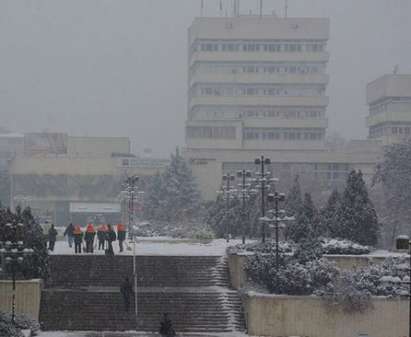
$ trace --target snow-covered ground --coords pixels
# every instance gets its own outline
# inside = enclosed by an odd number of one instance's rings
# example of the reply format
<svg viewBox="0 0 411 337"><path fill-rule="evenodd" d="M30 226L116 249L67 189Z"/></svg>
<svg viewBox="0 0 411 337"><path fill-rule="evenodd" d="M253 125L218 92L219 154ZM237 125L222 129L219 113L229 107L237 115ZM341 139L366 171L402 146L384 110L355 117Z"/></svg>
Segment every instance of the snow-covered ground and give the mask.
<svg viewBox="0 0 411 337"><path fill-rule="evenodd" d="M207 243L176 239L165 237L157 237L155 238L137 238L137 242L135 247L136 255L154 255L185 256L220 256L224 255L227 247L240 243L242 240L232 240L228 243L223 239L213 240ZM50 254L61 255L70 255L74 254L74 244L71 249L66 241L56 241L55 250ZM119 251L118 240L113 245L115 254L124 255L133 255L133 244L126 241L125 249L121 254ZM103 255L105 251L94 249L94 254L99 255ZM85 255L91 255L86 253L81 253Z"/></svg>
<svg viewBox="0 0 411 337"><path fill-rule="evenodd" d="M161 335L153 333L145 332L73 332L55 331L53 332L40 332L36 337L157 337ZM177 332L177 336L186 337L247 337L249 336L241 332L223 333L183 333L181 334Z"/></svg>

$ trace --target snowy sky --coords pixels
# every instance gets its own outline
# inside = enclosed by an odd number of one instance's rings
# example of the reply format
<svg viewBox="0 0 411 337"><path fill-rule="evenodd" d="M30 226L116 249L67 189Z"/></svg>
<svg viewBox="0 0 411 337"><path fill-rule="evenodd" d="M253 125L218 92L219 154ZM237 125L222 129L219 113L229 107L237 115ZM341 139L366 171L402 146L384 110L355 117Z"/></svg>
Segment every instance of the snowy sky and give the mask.
<svg viewBox="0 0 411 337"><path fill-rule="evenodd" d="M131 136L135 153L146 147L152 147L156 155L165 155L184 142L184 124L186 113L187 28L200 11L200 0L0 0L0 124L17 131L64 131L74 135L91 135ZM411 72L411 37L411 0L289 0L289 16L325 16L331 19L330 61L329 68L331 79L328 91L331 100L329 108L330 131L336 130L348 137L366 137L365 118L367 111L365 100L365 84L384 73L391 72L395 64L399 64L400 73ZM283 0L264 0L265 13L283 13ZM257 12L258 0L242 0L243 13ZM217 14L218 0L205 0L207 15ZM233 0L223 0L225 7Z"/></svg>

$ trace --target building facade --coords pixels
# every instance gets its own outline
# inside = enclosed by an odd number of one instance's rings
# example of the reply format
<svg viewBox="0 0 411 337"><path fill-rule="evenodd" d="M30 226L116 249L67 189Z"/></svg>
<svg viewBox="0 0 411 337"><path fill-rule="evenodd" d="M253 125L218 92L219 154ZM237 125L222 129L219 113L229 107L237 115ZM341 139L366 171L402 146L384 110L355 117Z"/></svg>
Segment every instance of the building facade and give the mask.
<svg viewBox="0 0 411 337"><path fill-rule="evenodd" d="M377 139L382 141L383 145L388 145L400 142L411 137L411 74L406 75L392 74L390 75L385 75L368 84L367 89L367 102L369 106L369 115L367 118L367 122L369 129L369 139Z"/></svg>
<svg viewBox="0 0 411 337"><path fill-rule="evenodd" d="M315 193L343 185L350 170L361 169L367 178L374 174L374 166L381 154L381 149L378 141L352 141L342 147L333 148L326 145L325 137L328 124L326 113L328 102L326 90L329 79L327 68L329 57L327 46L329 35L329 20L322 18L279 18L275 16L237 16L221 18L196 18L188 31L188 109L186 127L186 146L184 154L191 164L192 170L204 198L208 200L215 199L224 173L245 169L256 170L253 160L263 154L271 159L272 164L269 170L280 179L280 188L287 188L297 174L307 189Z"/></svg>
<svg viewBox="0 0 411 337"><path fill-rule="evenodd" d="M136 157L131 152L129 139L125 137L74 137L61 133L31 133L24 135L23 151L14 157L9 166L10 182L10 203L12 208L18 205L23 207L30 206L36 216L40 216L40 221L48 220L60 225L66 224L70 221L100 221L111 222L120 221L123 183L127 176L134 175L142 176L155 174L164 169L168 161Z"/></svg>
<svg viewBox="0 0 411 337"><path fill-rule="evenodd" d="M189 44L188 113L186 127L186 142L189 149L221 148L237 150L286 150L316 150L324 148L324 139L327 126L326 110L328 99L325 93L328 80L326 69L329 56L326 49L329 32L329 23L327 19L278 18L274 16L243 16L227 18L196 18L189 30Z"/></svg>

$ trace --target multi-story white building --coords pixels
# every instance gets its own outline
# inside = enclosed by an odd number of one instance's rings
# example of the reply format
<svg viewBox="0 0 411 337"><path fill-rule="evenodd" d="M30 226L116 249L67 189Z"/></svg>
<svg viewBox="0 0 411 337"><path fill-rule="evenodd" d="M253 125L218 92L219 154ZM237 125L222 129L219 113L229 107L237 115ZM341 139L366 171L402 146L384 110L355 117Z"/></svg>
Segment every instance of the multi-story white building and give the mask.
<svg viewBox="0 0 411 337"><path fill-rule="evenodd" d="M325 94L328 81L326 68L329 56L326 50L326 46L329 34L329 23L328 19L294 18L286 19L273 16L243 16L226 18L196 18L189 30L189 74L188 113L186 129L186 143L189 150L220 148L239 150L299 150L303 149L312 150L323 149L325 132L327 127L326 110L328 99Z"/></svg>
<svg viewBox="0 0 411 337"><path fill-rule="evenodd" d="M369 106L369 115L367 118L367 122L369 129L369 139L377 139L382 141L383 145L387 145L399 142L411 137L411 74L405 75L392 74L390 75L385 75L368 84L367 89L367 102Z"/></svg>

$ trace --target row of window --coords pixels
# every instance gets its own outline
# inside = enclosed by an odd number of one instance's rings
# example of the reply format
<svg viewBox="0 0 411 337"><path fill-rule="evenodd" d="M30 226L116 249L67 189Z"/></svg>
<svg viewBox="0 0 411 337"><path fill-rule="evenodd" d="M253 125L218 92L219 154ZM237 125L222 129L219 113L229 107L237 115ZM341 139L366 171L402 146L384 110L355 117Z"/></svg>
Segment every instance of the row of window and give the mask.
<svg viewBox="0 0 411 337"><path fill-rule="evenodd" d="M201 108L195 110L190 113L190 118L199 120L228 119L257 118L265 118L288 119L320 119L325 118L325 112L317 110L298 110L285 108L280 110L267 108L268 109L253 108L249 108L237 110L222 110L218 109L201 107Z"/></svg>
<svg viewBox="0 0 411 337"><path fill-rule="evenodd" d="M306 131L291 129L244 129L244 139L249 140L310 140L322 140L324 133L321 131Z"/></svg>
<svg viewBox="0 0 411 337"><path fill-rule="evenodd" d="M236 131L235 127L187 127L187 137L190 138L198 138L229 139L235 139L236 137Z"/></svg>
<svg viewBox="0 0 411 337"><path fill-rule="evenodd" d="M411 126L394 127L384 126L380 126L376 127L371 127L369 130L369 134L371 138L378 138L383 136L396 135L407 135L407 136L411 134Z"/></svg>
<svg viewBox="0 0 411 337"><path fill-rule="evenodd" d="M193 44L192 48L192 52L200 51L205 52L269 52L273 53L284 52L314 52L312 53L323 52L325 48L325 43L321 42L312 42L308 43L304 42L297 42L293 41L287 42L263 43L249 42L243 42L240 41L236 42L202 42Z"/></svg>
<svg viewBox="0 0 411 337"><path fill-rule="evenodd" d="M237 64L239 65L231 64L214 64L211 63L207 64L199 64L195 65L192 69L191 76L195 75L197 73L207 73L230 74L244 73L287 74L304 74L324 72L325 70L325 66L320 64L292 63L281 64L277 63L263 64L251 64L245 65Z"/></svg>
<svg viewBox="0 0 411 337"><path fill-rule="evenodd" d="M325 93L325 88L321 86L313 87L314 86L304 87L291 87L287 88L283 87L272 87L274 86L266 87L212 87L208 86L206 87L200 87L197 91L194 89L193 95L208 96L291 96L295 97L304 96L323 96Z"/></svg>
<svg viewBox="0 0 411 337"><path fill-rule="evenodd" d="M395 101L381 103L370 106L370 114L371 116L380 114L389 111L397 113L406 112L406 113L411 112L411 100L407 100L399 101L395 102Z"/></svg>

